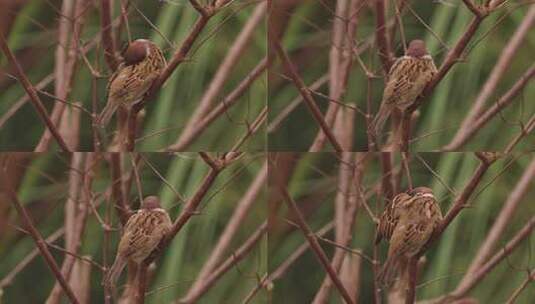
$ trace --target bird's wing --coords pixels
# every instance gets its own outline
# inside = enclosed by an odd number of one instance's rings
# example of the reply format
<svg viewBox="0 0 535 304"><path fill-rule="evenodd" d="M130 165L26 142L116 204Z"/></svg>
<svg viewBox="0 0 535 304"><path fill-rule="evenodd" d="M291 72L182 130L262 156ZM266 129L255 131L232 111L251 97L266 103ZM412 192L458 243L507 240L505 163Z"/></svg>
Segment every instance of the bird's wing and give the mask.
<svg viewBox="0 0 535 304"><path fill-rule="evenodd" d="M432 232L433 226L427 224L423 222L413 221L406 221L408 222L401 221L392 234L388 256L395 256L408 255L410 256L416 254L429 238Z"/></svg>
<svg viewBox="0 0 535 304"><path fill-rule="evenodd" d="M388 240L390 240L393 232L399 220L401 214L400 209L400 203L409 198L409 196L405 193L400 193L394 197L391 203L387 205L381 217L377 231L375 242L377 245L383 237Z"/></svg>
<svg viewBox="0 0 535 304"><path fill-rule="evenodd" d="M389 73L388 80L383 93L383 103L392 106L396 106L400 102L399 98L405 95L405 94L412 86L413 81L408 72L411 68L412 63L412 59L404 57L400 57L395 63L392 67Z"/></svg>

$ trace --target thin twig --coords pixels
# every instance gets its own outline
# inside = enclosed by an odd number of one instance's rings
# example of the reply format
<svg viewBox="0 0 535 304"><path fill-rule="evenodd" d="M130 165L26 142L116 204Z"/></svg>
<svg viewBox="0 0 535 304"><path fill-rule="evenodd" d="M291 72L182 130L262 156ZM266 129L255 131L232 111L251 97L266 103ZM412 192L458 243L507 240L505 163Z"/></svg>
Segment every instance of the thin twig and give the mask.
<svg viewBox="0 0 535 304"><path fill-rule="evenodd" d="M301 230L309 243L311 248L315 254L319 261L322 266L327 273L342 297L348 304L353 303L352 299L343 285L335 271L331 266L327 257L314 234L306 222L297 205L288 192L284 185L277 185L282 196L287 204L288 208L291 210L295 217L298 225Z"/></svg>
<svg viewBox="0 0 535 304"><path fill-rule="evenodd" d="M280 41L275 41L272 43L275 49L275 50L289 74L290 77L302 96L313 116L327 137L336 152L342 152L343 150L325 121L323 116L320 110L316 104L309 90L297 72L296 68L290 59L280 43Z"/></svg>
<svg viewBox="0 0 535 304"><path fill-rule="evenodd" d="M55 276L65 293L72 303L78 304L79 302L64 276L62 274L56 262L47 247L46 242L34 225L32 220L20 201L12 185L7 187L8 188L7 195L13 205L19 214L33 239L46 262L47 265ZM4 181L10 180L8 176L4 176Z"/></svg>
<svg viewBox="0 0 535 304"><path fill-rule="evenodd" d="M59 145L63 151L70 151L68 147L56 128L54 124L51 120L35 89L23 71L15 56L11 51L2 33L0 33L0 46L7 58L11 65L15 66L15 71L23 87L29 96L31 101L40 117L48 128Z"/></svg>

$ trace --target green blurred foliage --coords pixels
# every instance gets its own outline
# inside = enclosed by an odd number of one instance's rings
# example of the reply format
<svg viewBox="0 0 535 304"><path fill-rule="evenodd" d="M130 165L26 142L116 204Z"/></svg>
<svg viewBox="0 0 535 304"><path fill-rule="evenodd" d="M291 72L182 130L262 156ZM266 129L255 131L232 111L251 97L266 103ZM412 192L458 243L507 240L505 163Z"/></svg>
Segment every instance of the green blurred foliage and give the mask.
<svg viewBox="0 0 535 304"><path fill-rule="evenodd" d="M156 273L147 289L146 303L169 303L184 295L194 281L226 226L236 207L265 162L263 154L247 154L222 171L202 201L198 211L175 237L170 245L156 261ZM19 198L30 213L40 233L45 237L64 226L64 206L67 196L70 154L32 154L21 168L25 173L18 189ZM143 195L159 195L163 207L169 211L171 218L175 219L182 210L183 204L173 192L177 191L186 199L191 198L201 184L208 171L208 166L197 154L191 153L170 154L158 153L141 154L165 179L174 189L165 184L148 165L142 165L139 171ZM235 303L241 301L257 284L257 279L267 271L266 246L267 236L264 236L248 255L222 276L209 291L204 294L199 303ZM54 277L41 257L37 256L29 265L19 272L12 283L0 290L0 303L44 303L55 281ZM0 281L36 247L32 238L16 230L23 225L15 209L10 209L8 229L0 234ZM108 259L114 258L119 237L119 223L115 213L108 214L108 199L102 196L111 186L107 161L101 160L96 168L92 192L98 215L104 219L109 215L116 230L112 231ZM265 219L265 193L262 191L242 222L228 250L222 256L226 260L258 227ZM88 256L102 266L104 253L103 242L105 237L103 227L94 214L90 214L88 219L79 254ZM91 303L103 303L102 274L99 268L93 267L91 273ZM129 198L135 207L139 202L137 189L134 183ZM49 247L60 266L64 257L63 253ZM265 303L266 295L261 291L251 303ZM126 168L130 165L129 154L125 154ZM62 237L54 245L64 246ZM119 291L125 289L123 283L119 283ZM126 276L124 270L122 282ZM10 203L2 201L1 205Z"/></svg>
<svg viewBox="0 0 535 304"><path fill-rule="evenodd" d="M488 233L508 197L526 168L535 157L533 153L507 155L491 166L469 200L468 205L453 221L425 255L426 262L417 287L417 300L430 299L451 292L460 281ZM334 200L339 189L337 180L340 163L334 153L306 153L299 156L294 174L289 183L289 189L311 228L316 232L334 219ZM413 186L427 186L432 188L444 214L451 208L455 195L448 188L459 194L472 176L479 161L473 153L421 153L410 156L409 165ZM504 303L527 277L527 271L534 269L535 261L533 255L535 245L529 236L504 260L489 273L467 296L476 298L481 303ZM326 274L314 253L308 249L288 270L282 278L273 282L273 303L311 303ZM285 219L290 218L286 205L282 203L282 209L277 217L278 221L269 238L269 269L272 273L282 263L305 241L303 234L297 227L288 223ZM535 215L535 207L532 203L535 197L535 189L531 186L520 202L513 217L499 240L492 254L496 253ZM358 211L349 247L360 250L369 257L373 256L375 225L363 206ZM376 216L383 210L384 200L375 196L373 188L382 175L379 159L374 155L366 164L362 189L367 192L371 191L372 196L366 201ZM373 268L370 262L362 258L359 272L352 274L359 277L359 303L373 303ZM535 294L532 282L521 294L516 303L532 303ZM389 243L383 242L379 247L379 259L384 261ZM341 298L333 286L329 303L342 303ZM335 250L333 245L319 241L330 258ZM404 191L408 186L406 177L402 176L400 190ZM334 240L334 234L332 230L323 237ZM395 162L399 166L399 153Z"/></svg>
<svg viewBox="0 0 535 304"><path fill-rule="evenodd" d="M420 114L412 135L414 139L412 149L418 151L435 151L446 145L457 131L506 46L527 12L529 4L508 3L485 19L468 45L465 58L456 64L419 109ZM287 13L291 18L283 39L283 43L303 80L309 85L329 72L329 56L332 45L332 32L336 1L303 1L292 11ZM410 1L401 18L406 40L424 39L437 66L443 61L448 49L452 48L466 30L473 14L460 1L435 1L426 5ZM514 136L521 132L520 120L525 124L535 112L535 104L528 101L535 100L535 86L532 80L506 109L495 117L460 150L464 151L504 149ZM319 128L305 104L301 103L283 122L277 130L268 134L270 151L304 151L308 150ZM377 77L371 83L371 96L372 114L378 110L384 86L384 75L378 56L378 51L374 44L375 16L369 5L363 5L358 16L356 42L359 47L370 41L374 45L359 56L363 62ZM535 36L531 30L525 38L493 94L487 101L487 107L495 103L519 78L532 65L535 48ZM269 89L269 121L273 120L299 93L291 81L281 76L283 72L279 65L272 68ZM356 59L352 67L345 97L341 102L355 104L362 112L366 113L367 79ZM355 112L355 138L354 151L363 151L367 145L365 118L361 113ZM329 103L327 97L329 93L328 83L316 91L324 96L314 94L315 101L324 113ZM519 151L534 150L535 136L532 132L515 148ZM404 55L399 26L395 32L393 48L396 56ZM391 4L386 17L394 19L394 8ZM333 150L327 143L325 150Z"/></svg>
<svg viewBox="0 0 535 304"><path fill-rule="evenodd" d="M255 2L247 1L233 1L213 17L195 42L185 62L178 67L162 88L156 98L148 103L142 133L137 143L137 149L145 151L158 151L175 142L206 91L212 79L236 38L256 7ZM24 51L35 53L25 71L34 85L54 71L54 56L57 45L57 22L61 1L30 0L18 13L8 37L9 46L16 55ZM155 41L163 50L168 61L186 38L199 15L187 1L132 1L128 17L132 39L145 38ZM188 147L188 151L211 150L228 151L236 141L247 132L248 125L255 119L266 104L266 76L261 76L247 90L234 106L216 120ZM44 127L31 104L27 102L0 130L0 150L32 151L42 134ZM266 42L263 38L266 31L266 24L260 23L255 32L255 38L250 41L213 104L217 104L241 82L265 55ZM80 102L90 113L92 108L92 76L86 64L79 58L73 85L68 102ZM99 42L98 47L87 53L87 60L105 77L97 80L97 93L98 109L104 108L107 80L111 73L104 60L102 47ZM90 5L79 42L84 44L100 36L100 8ZM0 111L2 115L25 94L21 86L14 80L9 80L0 91ZM80 133L80 151L92 150L91 120L88 113L82 113L82 125ZM260 128L259 132L245 143L242 150L261 151L266 143ZM41 99L50 112L54 103L52 99L41 94ZM117 18L120 12L119 1L113 1L115 5L113 18ZM127 41L128 37L123 27L119 48ZM44 90L52 94L55 86L50 84ZM0 63L5 64L5 59L2 55Z"/></svg>

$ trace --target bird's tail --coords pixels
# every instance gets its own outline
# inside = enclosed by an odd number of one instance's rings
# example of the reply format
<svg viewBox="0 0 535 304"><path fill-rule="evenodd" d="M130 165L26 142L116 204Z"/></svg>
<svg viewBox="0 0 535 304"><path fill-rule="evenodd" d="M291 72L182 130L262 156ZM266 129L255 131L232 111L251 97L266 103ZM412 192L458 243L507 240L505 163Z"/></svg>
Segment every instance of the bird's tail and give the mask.
<svg viewBox="0 0 535 304"><path fill-rule="evenodd" d="M106 126L117 109L119 104L115 102L108 102L105 107L102 111L100 115L98 120L100 125L102 126Z"/></svg>
<svg viewBox="0 0 535 304"><path fill-rule="evenodd" d="M373 134L377 137L382 130L384 126L385 123L390 115L391 111L391 109L387 106L383 104L382 104L380 108L371 125L372 129L371 131L375 133Z"/></svg>
<svg viewBox="0 0 535 304"><path fill-rule="evenodd" d="M108 272L102 283L107 286L112 285L117 281L122 271L126 265L126 261L123 257L117 256L112 266Z"/></svg>
<svg viewBox="0 0 535 304"><path fill-rule="evenodd" d="M396 256L392 256L387 258L381 270L377 275L378 281L382 286L390 287L394 281L400 270L401 266L401 259Z"/></svg>

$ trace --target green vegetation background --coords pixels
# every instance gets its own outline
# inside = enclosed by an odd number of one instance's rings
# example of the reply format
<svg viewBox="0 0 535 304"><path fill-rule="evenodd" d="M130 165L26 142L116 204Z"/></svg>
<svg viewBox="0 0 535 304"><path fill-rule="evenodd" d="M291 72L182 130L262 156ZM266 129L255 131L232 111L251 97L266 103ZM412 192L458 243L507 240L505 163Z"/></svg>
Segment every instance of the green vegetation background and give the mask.
<svg viewBox="0 0 535 304"><path fill-rule="evenodd" d="M256 176L263 164L264 157L260 154L248 154L222 172L200 205L200 213L192 217L157 261L157 272L147 292L146 303L169 303L185 294L196 277L226 225L238 202ZM64 206L67 196L70 155L49 153L31 156L18 191L19 197L31 215L40 233L46 237L64 225ZM239 303L257 283L257 278L266 272L267 262L266 248L267 244L265 236L245 259L229 270L201 299L198 303ZM143 155L186 200L196 192L209 168L197 154L178 154L174 156L164 154L151 153ZM41 256L37 256L15 279L12 284L0 291L0 303L44 303L55 281L53 276ZM14 267L36 247L32 238L15 230L14 225L22 227L20 218L15 210L11 208L7 230L0 233L0 278L4 278ZM144 195L158 195L173 220L180 212L183 206L174 193L154 172L149 166L145 165L139 170ZM265 219L265 195L262 191L242 223L223 259L236 250L257 228ZM104 235L102 227L93 214L89 215L79 255L88 255L96 262L102 264L103 244ZM106 162L102 160L96 172L92 190L97 200L110 187L109 170ZM102 272L93 266L91 273L91 303L103 303ZM111 243L108 257L114 258L119 234L118 230L111 234ZM136 188L134 183L129 199L136 209L139 201ZM100 216L105 219L107 204L103 202L97 210ZM64 254L50 248L60 266ZM252 303L265 303L265 295L260 292ZM119 228L118 218L112 213L113 228ZM61 238L55 244L64 247ZM9 200L0 203L9 206Z"/></svg>
<svg viewBox="0 0 535 304"><path fill-rule="evenodd" d="M417 300L429 299L451 292L462 278L494 222L506 200L522 174L535 155L530 153L505 157L493 165L486 174L467 205L449 226L439 240L431 246L426 255L427 260L416 290ZM288 187L312 229L316 232L334 218L334 202L338 188L337 182L339 161L333 153L305 153L297 163ZM470 179L479 162L474 153L420 153L419 155L441 179L436 178L413 153L409 165L414 186L427 186L432 188L444 214L451 208L453 196L443 183L459 194ZM535 266L535 245L533 234L515 249L513 253L495 267L467 296L476 298L481 303L504 303L526 278L528 274ZM282 279L274 282L273 303L311 303L326 274L314 254L309 250L289 269ZM269 236L269 269L271 273L294 252L305 240L301 231L284 221L285 210L278 217L280 222L276 231ZM531 187L520 202L510 222L492 253L498 253L503 247L535 213L535 189ZM349 247L360 250L369 257L373 257L373 243L375 235L375 226L367 212L361 207L358 212ZM370 262L362 259L360 268L359 303L373 303L373 270ZM362 187L369 192L383 174L376 156L370 160L366 168ZM535 289L532 281L519 297L516 304L531 304L535 296ZM368 201L371 210L378 214L382 210L383 200L373 196ZM379 258L384 261L389 246L383 241L379 248ZM327 242L319 242L330 258L335 248ZM329 303L343 303L333 286ZM403 177L401 191L407 189L407 180ZM323 237L334 240L334 234L332 230Z"/></svg>
<svg viewBox="0 0 535 304"><path fill-rule="evenodd" d="M234 1L230 5L212 18L194 45L187 61L179 66L161 89L156 99L149 102L146 107L147 114L143 125L142 140L138 140L137 149L145 151L158 151L176 141L185 124L191 116L216 71L254 9L255 1ZM54 70L54 54L57 47L57 22L61 1L30 0L19 12L8 38L9 47L15 52L31 48L38 58L34 58L30 67L24 70L34 85ZM187 1L133 1L128 20L133 39L142 38L151 39L161 47L168 61L187 36L198 17L197 13ZM228 112L215 121L201 136L188 147L187 151L226 151L247 131L246 119L250 124L265 106L267 88L265 77L260 77ZM42 134L44 127L31 104L27 103L0 131L0 151L32 151ZM250 71L266 55L265 24L260 24L254 37L249 44L215 102L219 103ZM80 58L69 101L80 101L86 109L91 110L91 74ZM25 92L14 80L0 91L0 116L4 114ZM97 6L88 12L81 39L83 43L100 35L100 11ZM82 113L82 123L80 139L80 151L92 150L90 115ZM111 74L104 61L102 47L88 53L88 59L101 73L107 76ZM261 127L258 133L246 142L242 149L258 151L263 149L265 142ZM98 95L99 109L103 108L105 104L107 78L98 79ZM50 113L54 101L41 95L43 101ZM160 34L144 19L146 18L155 25ZM117 17L120 7L115 7L113 17ZM44 88L53 94L53 84ZM124 31L121 36L124 43L128 39ZM5 64L5 57L0 55L0 64ZM169 45L166 40L171 41L174 45Z"/></svg>
<svg viewBox="0 0 535 304"><path fill-rule="evenodd" d="M412 151L436 151L448 143L454 135L495 65L502 51L527 12L530 4L508 3L506 8L494 13L485 19L468 46L466 59L454 65L420 109L420 115L412 134L417 140L412 143ZM335 1L303 1L292 11L283 42L306 84L310 84L329 72L329 56L331 45L332 24L335 19ZM507 109L492 119L468 144L462 147L461 151L488 150L503 150L509 141L521 131L518 119L525 123L535 112L535 84L532 80ZM461 1L418 1L408 2L411 8L449 48L453 47L464 32L472 18L472 14ZM302 102L299 107L285 120L277 131L269 134L269 146L271 151L307 151L318 131L318 125ZM492 96L487 100L487 107L496 102L532 64L535 51L535 36L532 29L525 38ZM271 71L272 77L269 84L269 121L273 120L299 93L293 84L286 78L278 76L284 72L275 66ZM405 9L402 19L406 40L424 39L438 67L447 52L444 47L409 10ZM346 95L343 102L355 105L362 111L366 112L367 78L356 60L351 70ZM361 61L379 77L372 81L372 114L378 110L384 86L383 72L378 57L378 51L375 46L361 54ZM366 41L374 42L375 16L370 8L365 5L359 14L356 40L358 47ZM355 116L355 142L353 151L363 151L367 144L365 118L357 112ZM517 151L534 150L535 135L531 134L516 147ZM393 47L397 57L404 53L398 29ZM324 113L329 103L329 99L315 94L314 98ZM328 84L316 91L328 97ZM387 17L392 18L394 8L390 7ZM327 150L333 150L327 145Z"/></svg>

